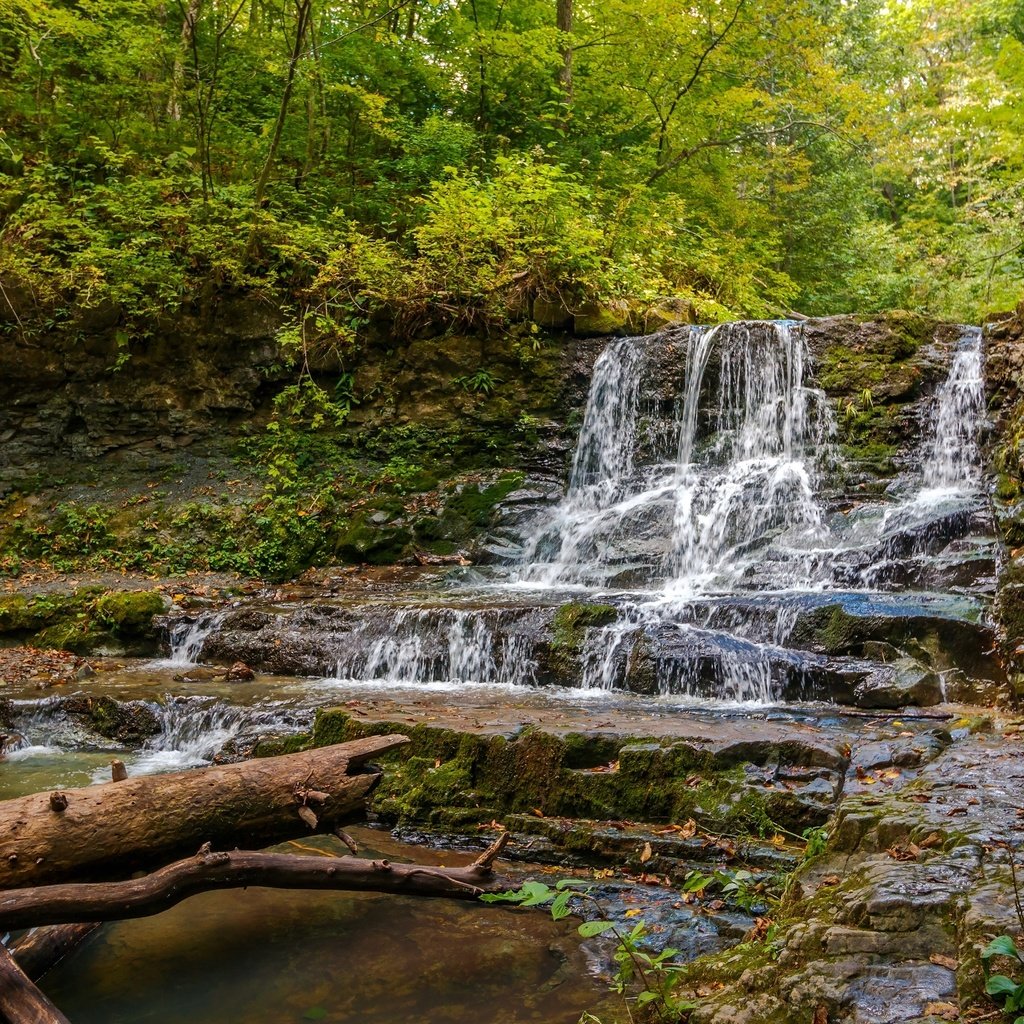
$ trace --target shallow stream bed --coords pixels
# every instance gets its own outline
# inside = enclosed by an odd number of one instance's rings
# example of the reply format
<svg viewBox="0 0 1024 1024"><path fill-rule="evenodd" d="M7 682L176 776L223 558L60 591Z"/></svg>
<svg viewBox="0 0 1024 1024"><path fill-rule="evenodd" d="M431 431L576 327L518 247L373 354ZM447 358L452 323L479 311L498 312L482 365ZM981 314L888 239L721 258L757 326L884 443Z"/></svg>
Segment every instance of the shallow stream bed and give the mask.
<svg viewBox="0 0 1024 1024"><path fill-rule="evenodd" d="M594 976L571 922L553 923L547 915L450 901L374 894L286 891L256 888L203 894L155 917L105 925L72 957L47 976L42 987L75 1024L288 1024L306 1021L447 1024L478 1021L570 1024L609 997L605 985ZM352 829L364 855L454 865L468 862L474 855L401 844L382 831ZM301 844L285 844L280 850L344 852L336 841L312 839Z"/></svg>

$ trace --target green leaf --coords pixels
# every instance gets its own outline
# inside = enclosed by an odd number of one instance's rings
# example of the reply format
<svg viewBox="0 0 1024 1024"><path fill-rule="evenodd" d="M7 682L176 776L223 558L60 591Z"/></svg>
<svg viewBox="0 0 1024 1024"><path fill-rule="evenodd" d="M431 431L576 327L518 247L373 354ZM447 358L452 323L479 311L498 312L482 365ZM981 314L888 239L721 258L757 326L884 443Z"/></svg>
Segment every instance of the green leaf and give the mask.
<svg viewBox="0 0 1024 1024"><path fill-rule="evenodd" d="M568 916L572 913L568 908L568 903L574 894L571 890L567 890L560 893L555 899L551 907L551 912L553 920L560 920Z"/></svg>
<svg viewBox="0 0 1024 1024"><path fill-rule="evenodd" d="M1021 986L1008 977L1003 975L992 975L987 981L985 988L986 993L990 995L1011 997L1016 994Z"/></svg>
<svg viewBox="0 0 1024 1024"><path fill-rule="evenodd" d="M608 921L589 921L582 924L577 928L578 932L582 937L587 938L602 934L611 930L615 927L614 922Z"/></svg>
<svg viewBox="0 0 1024 1024"><path fill-rule="evenodd" d="M592 884L587 880L567 878L559 880L556 884L556 889L561 890L573 886L584 886L588 887Z"/></svg>
<svg viewBox="0 0 1024 1024"><path fill-rule="evenodd" d="M1013 939L1007 935L1002 935L991 941L981 953L981 959L985 960L997 955L1019 958L1020 955Z"/></svg>
<svg viewBox="0 0 1024 1024"><path fill-rule="evenodd" d="M521 889L525 896L520 905L523 907L529 907L542 905L552 900L555 894L551 888L543 883L532 881L527 881Z"/></svg>

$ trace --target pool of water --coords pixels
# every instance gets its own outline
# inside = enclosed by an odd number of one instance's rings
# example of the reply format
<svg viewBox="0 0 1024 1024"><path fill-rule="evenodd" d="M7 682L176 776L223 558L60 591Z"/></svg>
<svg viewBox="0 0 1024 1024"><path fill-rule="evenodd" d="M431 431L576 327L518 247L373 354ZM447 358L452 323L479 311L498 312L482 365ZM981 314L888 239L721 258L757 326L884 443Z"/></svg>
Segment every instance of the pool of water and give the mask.
<svg viewBox="0 0 1024 1024"><path fill-rule="evenodd" d="M285 1024L320 1021L332 1024L456 1024L477 1022L570 1024L611 997L594 975L571 922L553 922L544 914L440 899L255 889L201 894L158 916L104 925L79 951L43 979L42 987L74 1024ZM472 855L408 846L370 829L355 829L363 853L396 859L465 863ZM330 844L329 840L303 842L296 853Z"/></svg>

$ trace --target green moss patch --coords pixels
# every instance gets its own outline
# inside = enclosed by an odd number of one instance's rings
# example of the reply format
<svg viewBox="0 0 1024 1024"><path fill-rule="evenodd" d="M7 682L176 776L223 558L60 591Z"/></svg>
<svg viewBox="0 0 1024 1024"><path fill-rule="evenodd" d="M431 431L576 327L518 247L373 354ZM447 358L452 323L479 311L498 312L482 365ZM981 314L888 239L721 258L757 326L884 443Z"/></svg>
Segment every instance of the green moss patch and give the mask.
<svg viewBox="0 0 1024 1024"><path fill-rule="evenodd" d="M329 745L365 736L401 732L410 736L411 744L381 758L387 768L373 798L373 809L386 820L461 826L513 814L608 820L630 819L653 822L694 820L710 831L737 834L771 834L781 825L794 829L821 822L829 811L809 809L783 792L764 788L759 779L748 776L746 764L719 763L714 756L688 743L664 743L581 733L559 735L530 727L518 734L482 736L420 722L410 730L408 722L365 722L340 709L321 709L309 737L289 738L288 747ZM285 752L281 742L259 746L259 755Z"/></svg>
<svg viewBox="0 0 1024 1024"><path fill-rule="evenodd" d="M64 649L79 653L89 653L104 646L145 645L155 641L153 618L167 608L167 599L159 591L107 591L100 587L85 587L68 594L12 595L0 597L0 634L30 642L39 647Z"/></svg>

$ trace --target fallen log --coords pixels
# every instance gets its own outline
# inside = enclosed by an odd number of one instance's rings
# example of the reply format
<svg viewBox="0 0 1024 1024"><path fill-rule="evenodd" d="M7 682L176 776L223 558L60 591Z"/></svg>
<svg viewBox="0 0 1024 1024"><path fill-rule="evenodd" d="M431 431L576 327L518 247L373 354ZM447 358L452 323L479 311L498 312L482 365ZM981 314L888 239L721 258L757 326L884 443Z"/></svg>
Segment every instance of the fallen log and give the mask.
<svg viewBox="0 0 1024 1024"><path fill-rule="evenodd" d="M364 891L473 900L483 893L508 887L495 873L492 864L509 839L506 832L470 866L450 868L356 858L245 852L211 852L207 844L195 856L172 864L141 878L102 883L70 883L0 892L0 931L44 924L61 924L127 919L156 914L193 895L212 890L255 886L290 889Z"/></svg>
<svg viewBox="0 0 1024 1024"><path fill-rule="evenodd" d="M69 878L87 880L123 877L134 870L161 865L208 842L218 846L257 848L317 830L329 831L364 809L366 799L379 779L379 773L359 770L369 759L409 742L403 735L370 736L355 741L298 753L164 775L144 776L61 792L55 801L46 793L0 802L0 888L41 885Z"/></svg>
<svg viewBox="0 0 1024 1024"><path fill-rule="evenodd" d="M16 963L7 949L0 943L0 1020L8 1024L71 1024L61 1012L29 979Z"/></svg>
<svg viewBox="0 0 1024 1024"><path fill-rule="evenodd" d="M63 924L38 927L12 941L8 948L20 969L33 981L37 981L60 962L100 926L99 922Z"/></svg>

